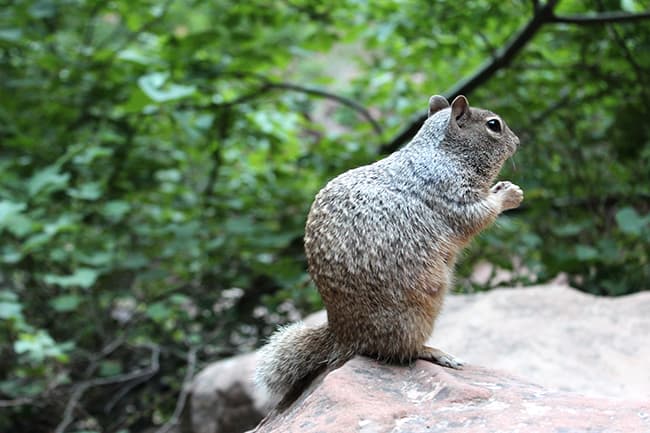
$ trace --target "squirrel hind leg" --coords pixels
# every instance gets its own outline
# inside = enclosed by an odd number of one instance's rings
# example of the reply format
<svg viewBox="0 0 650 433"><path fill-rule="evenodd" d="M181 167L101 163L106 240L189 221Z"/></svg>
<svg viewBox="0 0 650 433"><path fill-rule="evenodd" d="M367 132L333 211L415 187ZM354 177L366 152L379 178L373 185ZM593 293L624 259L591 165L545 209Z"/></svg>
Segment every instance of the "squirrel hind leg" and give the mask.
<svg viewBox="0 0 650 433"><path fill-rule="evenodd" d="M464 361L449 354L439 349L423 345L418 354L416 358L424 360L446 367L456 369L460 369L464 365Z"/></svg>

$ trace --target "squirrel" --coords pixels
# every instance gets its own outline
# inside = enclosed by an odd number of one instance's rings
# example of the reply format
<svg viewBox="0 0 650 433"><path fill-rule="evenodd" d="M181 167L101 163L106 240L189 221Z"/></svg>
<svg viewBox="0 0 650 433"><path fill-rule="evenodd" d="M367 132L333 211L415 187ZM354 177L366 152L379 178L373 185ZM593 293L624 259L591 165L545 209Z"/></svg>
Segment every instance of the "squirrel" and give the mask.
<svg viewBox="0 0 650 433"><path fill-rule="evenodd" d="M465 96L457 96L450 105L444 96L435 95L430 98L427 120L409 144L377 162L347 171L330 181L316 196L307 218L304 241L309 273L317 287L327 311L327 323L316 328L297 323L280 328L259 352L256 382L277 398L294 395L326 368L336 368L358 354L389 362L406 363L422 359L450 368L461 369L462 361L436 348L424 345L433 331L434 322L441 309L445 294L452 282L456 256L473 237L493 222L501 212L518 207L523 199L522 188L504 180L491 186L505 161L514 154L519 145L519 139L499 116L487 110L470 107Z"/></svg>

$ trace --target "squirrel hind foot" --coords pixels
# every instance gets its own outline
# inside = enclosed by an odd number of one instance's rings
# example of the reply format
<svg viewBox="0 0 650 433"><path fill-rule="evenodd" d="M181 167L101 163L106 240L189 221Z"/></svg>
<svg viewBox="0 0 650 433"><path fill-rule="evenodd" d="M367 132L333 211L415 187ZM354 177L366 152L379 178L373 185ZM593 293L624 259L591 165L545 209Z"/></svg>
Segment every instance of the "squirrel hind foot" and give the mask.
<svg viewBox="0 0 650 433"><path fill-rule="evenodd" d="M419 353L418 352L417 358L431 362L439 365L445 367L456 369L461 369L465 362L439 349L427 346L422 346Z"/></svg>

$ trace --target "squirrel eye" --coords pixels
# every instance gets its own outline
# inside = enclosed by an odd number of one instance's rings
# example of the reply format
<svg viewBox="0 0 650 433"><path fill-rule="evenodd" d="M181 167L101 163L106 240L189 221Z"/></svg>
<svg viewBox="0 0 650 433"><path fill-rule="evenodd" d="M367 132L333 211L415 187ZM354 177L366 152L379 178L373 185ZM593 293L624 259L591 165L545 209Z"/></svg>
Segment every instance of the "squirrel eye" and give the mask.
<svg viewBox="0 0 650 433"><path fill-rule="evenodd" d="M498 133L502 132L501 122L497 119L491 119L486 122L486 126L492 131Z"/></svg>

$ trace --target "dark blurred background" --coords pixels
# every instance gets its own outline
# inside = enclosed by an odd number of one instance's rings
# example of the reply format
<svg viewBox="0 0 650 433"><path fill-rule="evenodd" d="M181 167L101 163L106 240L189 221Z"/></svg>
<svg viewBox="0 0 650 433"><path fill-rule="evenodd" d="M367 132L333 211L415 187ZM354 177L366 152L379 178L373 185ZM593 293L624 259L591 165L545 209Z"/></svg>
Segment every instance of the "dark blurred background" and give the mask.
<svg viewBox="0 0 650 433"><path fill-rule="evenodd" d="M183 408L183 387L205 363L253 349L277 325L319 308L321 300L307 275L302 245L303 222L314 195L326 181L344 170L373 161L407 142L422 121L430 94L466 94L471 104L500 113L521 138L522 147L500 176L521 185L527 195L521 208L501 217L499 223L473 242L458 267L457 290L467 292L543 282L563 273L574 287L593 294L618 296L650 288L650 4L641 0L441 1L176 0L170 1L19 0L0 3L0 431L138 432L151 427L174 427ZM484 277L474 277L478 265Z"/></svg>

